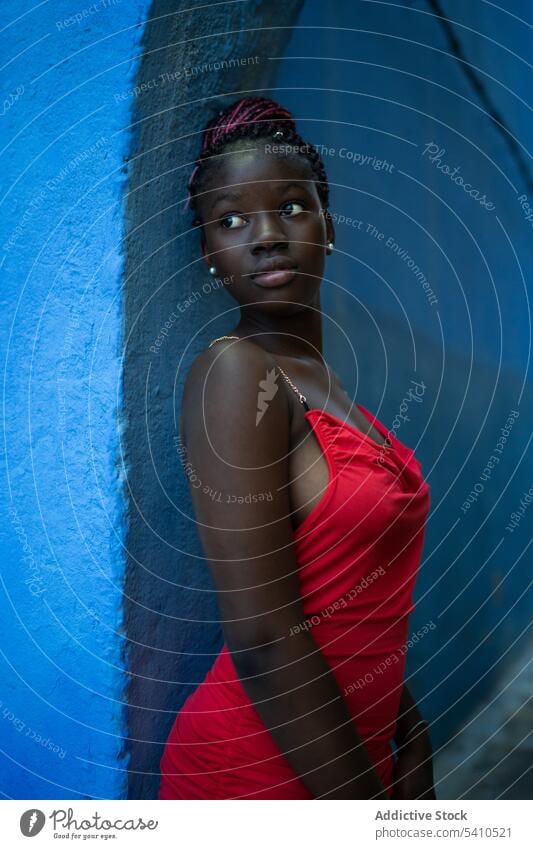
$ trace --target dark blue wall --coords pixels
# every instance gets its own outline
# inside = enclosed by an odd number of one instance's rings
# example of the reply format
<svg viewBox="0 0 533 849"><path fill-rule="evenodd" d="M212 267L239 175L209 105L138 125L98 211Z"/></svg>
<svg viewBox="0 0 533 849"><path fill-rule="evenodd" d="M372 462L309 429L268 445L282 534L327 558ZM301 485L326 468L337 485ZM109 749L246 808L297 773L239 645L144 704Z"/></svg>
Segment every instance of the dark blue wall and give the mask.
<svg viewBox="0 0 533 849"><path fill-rule="evenodd" d="M320 145L333 190L332 210L339 218L335 254L329 262L323 286L326 355L352 394L392 429L413 379L426 386L421 403L410 403L395 436L416 450L432 489L432 507L421 570L416 589L417 609L411 620L411 634L433 619L436 625L408 653L408 680L431 724L434 744L442 743L488 691L499 670L519 648L531 614L530 515L524 514L518 527L506 528L533 481L533 462L528 447L531 433L530 314L533 215L527 221L522 194L533 208L532 160L526 146L533 126L528 101L533 18L531 5L524 1L506 5L511 15L489 3L353 2L308 0L281 61L276 97L296 113L303 136ZM460 177L479 193L474 198L452 179ZM440 8L451 24L434 15Z"/></svg>

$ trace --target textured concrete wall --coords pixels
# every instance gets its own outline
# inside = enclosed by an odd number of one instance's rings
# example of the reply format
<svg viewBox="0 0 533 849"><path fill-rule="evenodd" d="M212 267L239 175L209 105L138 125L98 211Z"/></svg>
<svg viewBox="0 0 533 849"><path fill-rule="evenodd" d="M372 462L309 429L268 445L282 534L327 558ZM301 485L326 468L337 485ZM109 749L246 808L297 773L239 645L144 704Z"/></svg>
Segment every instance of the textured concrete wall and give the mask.
<svg viewBox="0 0 533 849"><path fill-rule="evenodd" d="M0 494L0 557L2 577L0 592L0 794L15 798L115 798L125 791L121 748L124 720L121 601L124 571L124 508L118 465L122 322L121 302L124 169L131 99L120 99L132 85L145 2L80 4L58 1L34 7L25 2L2 3L1 14L4 67L2 83L2 208L0 242L1 292L1 348L4 434Z"/></svg>
<svg viewBox="0 0 533 849"><path fill-rule="evenodd" d="M533 722L533 667L531 663L533 652L533 640L530 635L523 643L521 651L511 662L500 665L498 677L486 699L465 716L463 726L440 751L435 759L435 776L440 799L531 799L533 786L532 776L533 744L531 733Z"/></svg>
<svg viewBox="0 0 533 849"><path fill-rule="evenodd" d="M201 553L186 480L175 445L182 383L191 361L229 316L211 324L228 306L225 292L214 290L201 261L197 234L189 232L190 216L181 214L186 184L199 149L200 133L209 116L244 93L269 94L278 65L268 57L282 53L301 0L273 4L267 0L213 5L208 11L203 3L155 1L143 39L144 54L137 79L136 126L129 166L129 194L127 216L126 340L124 386L129 419L126 441L128 486L130 495L128 546L130 558L125 591L130 676L127 750L130 755L130 797L149 798L157 793L159 758L174 715L188 693L204 676L222 644L215 598ZM158 337L168 321L168 337Z"/></svg>
<svg viewBox="0 0 533 849"><path fill-rule="evenodd" d="M533 12L531 4L420 0L399 4L307 1L281 61L277 95L294 110L308 138L324 146L323 158L333 187L333 212L346 218L338 223L336 247L322 288L327 357L353 394L391 428L414 378L427 386L421 404L410 403L396 435L416 450L432 487L433 500L422 567L416 587L417 609L410 622L413 635L433 618L437 626L409 649L407 673L438 748L487 697L514 655L524 649L524 631L531 619L531 506L523 499L533 482L533 461L530 447L532 397L530 380L532 224L521 196L526 194L533 214L533 172L529 141L532 127L529 99ZM488 208L451 178L459 176L495 207ZM432 162L423 149L432 142L445 152ZM431 300L419 271L424 274L438 301ZM519 516L517 527L506 528L514 512Z"/></svg>

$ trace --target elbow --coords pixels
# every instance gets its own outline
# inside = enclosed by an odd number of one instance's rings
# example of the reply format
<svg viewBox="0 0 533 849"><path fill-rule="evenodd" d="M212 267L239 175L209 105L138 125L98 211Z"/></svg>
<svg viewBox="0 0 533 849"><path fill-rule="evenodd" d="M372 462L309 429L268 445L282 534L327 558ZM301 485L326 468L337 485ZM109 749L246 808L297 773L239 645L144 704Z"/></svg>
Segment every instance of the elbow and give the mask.
<svg viewBox="0 0 533 849"><path fill-rule="evenodd" d="M227 638L226 643L235 667L240 674L250 676L263 672L279 662L280 653L285 652L287 641L287 635L275 635L262 633L254 635L254 639L245 639Z"/></svg>
<svg viewBox="0 0 533 849"><path fill-rule="evenodd" d="M236 668L240 671L252 674L258 670L264 670L266 666L271 669L296 659L303 654L307 653L312 642L307 629L303 629L300 625L304 618L304 612L300 607L278 604L274 611L256 607L252 610L250 604L245 611L242 606L237 610L228 606L223 611L222 626L226 644Z"/></svg>

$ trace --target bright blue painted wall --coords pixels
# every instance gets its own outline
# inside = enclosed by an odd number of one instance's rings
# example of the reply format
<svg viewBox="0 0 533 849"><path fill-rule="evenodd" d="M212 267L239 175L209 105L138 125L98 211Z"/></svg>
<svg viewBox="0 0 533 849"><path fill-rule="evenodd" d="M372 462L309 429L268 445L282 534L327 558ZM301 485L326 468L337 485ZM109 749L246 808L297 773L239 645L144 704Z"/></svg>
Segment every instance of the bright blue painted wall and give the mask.
<svg viewBox="0 0 533 849"><path fill-rule="evenodd" d="M412 635L432 620L438 625L408 650L408 681L431 723L434 744L442 744L486 696L501 667L518 651L531 615L530 518L526 512L517 528L505 529L533 480L530 440L532 399L529 371L531 315L532 226L518 200L524 192L533 208L533 160L526 150L533 126L529 101L533 13L528 1L493 4L444 0L440 4L463 55L451 56L448 35L426 0L399 3L307 0L283 57L275 97L294 111L303 137L328 149L321 151L332 188L332 212L364 223L337 224L336 250L327 267L322 292L326 355L352 395L391 428L413 378L427 386L422 403L409 405L409 419L394 433L416 451L433 492L423 561L415 591L417 607L409 626ZM440 161L455 169L496 207L493 211L482 207L421 153L429 141L446 150ZM512 410L520 413L486 479L481 478ZM431 302L409 259L423 271L438 300ZM485 114L486 97L511 136ZM462 507L473 487L484 488L464 512ZM462 58L478 68L475 80L467 76ZM391 164L378 170L354 156ZM395 254L389 238L406 254Z"/></svg>
<svg viewBox="0 0 533 849"><path fill-rule="evenodd" d="M50 4L6 3L0 8L2 56L11 60L2 76L2 210L0 239L4 442L2 454L1 518L0 657L0 792L10 798L113 798L124 794L124 773L116 769L123 736L123 685L121 592L124 572L124 501L118 472L121 389L122 258L124 158L128 148L131 96L147 1L82 3L56 2Z"/></svg>

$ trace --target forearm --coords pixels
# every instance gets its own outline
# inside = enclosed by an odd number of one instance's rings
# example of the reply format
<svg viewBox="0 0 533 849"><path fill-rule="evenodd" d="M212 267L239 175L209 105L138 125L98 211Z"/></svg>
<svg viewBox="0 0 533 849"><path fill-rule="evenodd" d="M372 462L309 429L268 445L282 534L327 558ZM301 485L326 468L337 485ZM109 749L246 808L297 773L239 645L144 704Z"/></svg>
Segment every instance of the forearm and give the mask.
<svg viewBox="0 0 533 849"><path fill-rule="evenodd" d="M315 798L342 799L389 798L363 745L331 669L308 632L303 631L259 651L248 651L246 661L238 659L243 653L237 652L233 658L243 686L280 750Z"/></svg>

